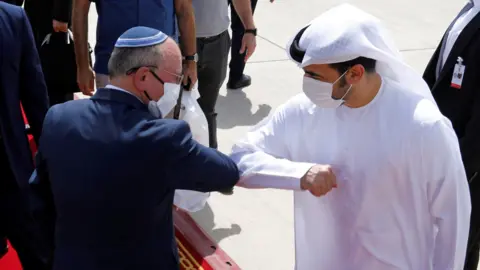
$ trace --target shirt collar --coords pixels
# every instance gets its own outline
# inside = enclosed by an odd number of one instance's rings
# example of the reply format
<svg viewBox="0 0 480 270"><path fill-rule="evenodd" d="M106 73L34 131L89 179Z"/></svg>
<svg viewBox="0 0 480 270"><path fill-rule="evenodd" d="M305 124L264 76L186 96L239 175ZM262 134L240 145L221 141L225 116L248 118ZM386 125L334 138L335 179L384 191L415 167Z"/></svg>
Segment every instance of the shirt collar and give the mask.
<svg viewBox="0 0 480 270"><path fill-rule="evenodd" d="M121 90L114 88L99 88L91 98L93 100L99 100L112 101L129 105L139 109L147 109L147 105L142 102L139 98L125 90Z"/></svg>
<svg viewBox="0 0 480 270"><path fill-rule="evenodd" d="M122 88L109 84L104 88L113 89L111 90L116 90L127 93L133 96L134 96L143 103L143 101L139 98L130 92L125 90Z"/></svg>

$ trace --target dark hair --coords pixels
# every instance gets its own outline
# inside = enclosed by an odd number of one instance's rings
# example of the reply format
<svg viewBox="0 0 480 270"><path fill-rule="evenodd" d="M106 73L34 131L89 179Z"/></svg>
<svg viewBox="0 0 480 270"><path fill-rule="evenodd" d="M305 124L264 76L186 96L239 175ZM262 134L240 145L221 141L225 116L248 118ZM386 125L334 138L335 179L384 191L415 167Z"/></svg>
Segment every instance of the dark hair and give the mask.
<svg viewBox="0 0 480 270"><path fill-rule="evenodd" d="M367 73L375 72L376 60L364 57L358 57L358 58L348 61L340 63L337 63L329 64L329 66L336 70L341 74L345 73L348 69L358 64L362 65Z"/></svg>

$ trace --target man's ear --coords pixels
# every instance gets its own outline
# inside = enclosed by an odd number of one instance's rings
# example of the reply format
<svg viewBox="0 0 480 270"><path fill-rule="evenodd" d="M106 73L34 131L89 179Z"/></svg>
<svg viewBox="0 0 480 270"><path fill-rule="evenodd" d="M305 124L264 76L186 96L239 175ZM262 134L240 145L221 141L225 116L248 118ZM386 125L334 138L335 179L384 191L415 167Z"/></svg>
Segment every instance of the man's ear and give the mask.
<svg viewBox="0 0 480 270"><path fill-rule="evenodd" d="M145 70L139 69L137 72L133 74L133 78L132 79L134 84L137 89L144 89L147 78Z"/></svg>
<svg viewBox="0 0 480 270"><path fill-rule="evenodd" d="M136 80L141 81L139 82L144 82L146 79L146 74L148 71L148 69L144 67L143 67L141 68L140 68L136 71L134 75Z"/></svg>
<svg viewBox="0 0 480 270"><path fill-rule="evenodd" d="M366 72L364 67L362 65L358 64L353 66L352 66L346 75L346 79L349 84L355 84L360 81L360 80Z"/></svg>

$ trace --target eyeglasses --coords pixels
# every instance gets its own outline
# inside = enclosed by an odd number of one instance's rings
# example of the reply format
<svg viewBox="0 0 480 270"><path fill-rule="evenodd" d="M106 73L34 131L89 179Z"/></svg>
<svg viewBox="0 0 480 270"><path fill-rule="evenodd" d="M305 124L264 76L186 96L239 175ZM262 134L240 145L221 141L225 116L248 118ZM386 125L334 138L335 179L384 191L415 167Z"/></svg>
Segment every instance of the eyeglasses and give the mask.
<svg viewBox="0 0 480 270"><path fill-rule="evenodd" d="M172 75L175 79L175 84L180 84L178 85L182 84L184 76L183 75L179 75L174 73L172 73L166 70L164 70L162 71L170 75ZM150 72L153 72L154 76L157 75L152 71Z"/></svg>
<svg viewBox="0 0 480 270"><path fill-rule="evenodd" d="M166 70L161 70L164 72L174 77L175 79L175 83L177 84L181 84L183 81L183 75L181 75L175 74ZM141 66L144 67L148 67L151 74L159 81L163 84L166 83L151 69L154 68L159 68L155 66ZM131 69L126 72L126 75L131 75L138 71L141 67L136 67Z"/></svg>

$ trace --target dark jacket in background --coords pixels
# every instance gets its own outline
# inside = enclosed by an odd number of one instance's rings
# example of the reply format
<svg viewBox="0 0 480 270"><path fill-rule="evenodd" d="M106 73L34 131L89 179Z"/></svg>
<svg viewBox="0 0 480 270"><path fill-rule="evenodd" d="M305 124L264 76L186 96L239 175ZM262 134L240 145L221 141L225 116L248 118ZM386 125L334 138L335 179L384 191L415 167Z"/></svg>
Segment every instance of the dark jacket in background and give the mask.
<svg viewBox="0 0 480 270"><path fill-rule="evenodd" d="M480 12L465 28L458 38L450 53L437 80L436 75L436 68L439 56L441 44L439 45L435 53L429 63L423 77L431 89L433 95L442 113L451 120L455 131L460 141L460 146L463 159L468 178L471 179L478 172L480 172L480 69ZM455 65L457 62L458 57L462 57L465 68L461 89L451 88L451 83Z"/></svg>
<svg viewBox="0 0 480 270"><path fill-rule="evenodd" d="M423 77L431 89L434 97L442 113L451 120L455 131L459 139L461 153L467 176L469 180L472 208L471 217L470 232L465 270L476 270L479 260L480 238L480 119L480 12L463 30L454 45L441 71L438 80L436 76L436 69L441 49L441 42L429 63ZM458 57L462 57L465 68L461 89L451 87L453 73ZM446 34L443 39L447 38Z"/></svg>
<svg viewBox="0 0 480 270"><path fill-rule="evenodd" d="M43 245L42 236L38 227L31 214L28 196L28 180L34 168L32 154L30 150L23 117L20 104L22 104L29 121L34 138L38 141L41 134L43 121L48 107L47 93L38 55L29 22L23 8L0 2L0 161L0 240L6 236L16 250L24 270L40 270L49 269L49 262L51 254L51 249Z"/></svg>
<svg viewBox="0 0 480 270"><path fill-rule="evenodd" d="M4 143L11 167L19 186L27 186L29 178L34 168L20 105L21 102L29 122L34 138L38 141L41 133L44 118L48 109L47 91L37 51L35 47L29 23L23 9L0 2L0 135Z"/></svg>
<svg viewBox="0 0 480 270"><path fill-rule="evenodd" d="M97 74L101 74L108 75L108 62L115 43L122 33L131 28L137 26L144 26L153 28L161 31L177 41L176 17L174 4L174 0L96 0L95 2L98 15L95 50L95 60L94 69Z"/></svg>

